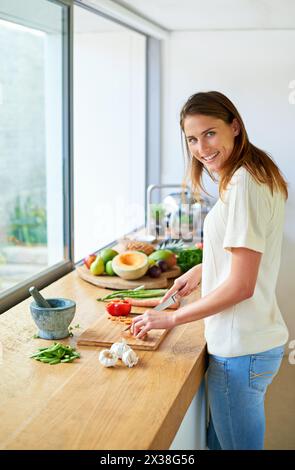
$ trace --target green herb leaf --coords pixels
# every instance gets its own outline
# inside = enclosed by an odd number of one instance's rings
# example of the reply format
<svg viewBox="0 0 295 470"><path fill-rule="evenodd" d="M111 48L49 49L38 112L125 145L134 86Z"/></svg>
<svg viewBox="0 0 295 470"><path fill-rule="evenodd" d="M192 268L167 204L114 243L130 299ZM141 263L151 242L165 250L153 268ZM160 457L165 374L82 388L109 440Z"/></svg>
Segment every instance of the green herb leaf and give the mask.
<svg viewBox="0 0 295 470"><path fill-rule="evenodd" d="M202 259L203 251L200 249L196 248L194 249L186 249L179 252L177 262L178 265L181 269L183 273L187 271L196 265L202 263Z"/></svg>

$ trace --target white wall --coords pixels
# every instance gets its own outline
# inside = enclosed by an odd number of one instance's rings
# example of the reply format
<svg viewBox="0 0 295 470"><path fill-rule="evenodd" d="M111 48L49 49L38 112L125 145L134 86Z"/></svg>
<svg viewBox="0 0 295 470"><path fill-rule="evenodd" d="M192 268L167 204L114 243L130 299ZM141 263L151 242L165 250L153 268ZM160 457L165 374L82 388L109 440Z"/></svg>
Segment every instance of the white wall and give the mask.
<svg viewBox="0 0 295 470"><path fill-rule="evenodd" d="M170 40L163 42L163 107L162 122L163 136L162 159L162 183L180 182L184 171L184 162L181 151L179 123L179 110L190 95L199 91L217 90L228 96L236 106L244 121L250 140L257 146L269 152L283 172L290 185L290 192L286 210L286 218L280 275L277 288L278 302L290 332L290 340L295 338L295 321L293 295L295 284L295 160L295 106L289 98L292 91L289 87L291 81L295 79L295 60L294 53L295 31L229 31L172 33ZM216 198L218 189L209 180L207 188Z"/></svg>
<svg viewBox="0 0 295 470"><path fill-rule="evenodd" d="M145 170L145 37L132 32L114 32L96 33L76 33L74 41L74 188L75 212L74 216L75 232L75 257L76 261L107 244L140 225L144 224Z"/></svg>

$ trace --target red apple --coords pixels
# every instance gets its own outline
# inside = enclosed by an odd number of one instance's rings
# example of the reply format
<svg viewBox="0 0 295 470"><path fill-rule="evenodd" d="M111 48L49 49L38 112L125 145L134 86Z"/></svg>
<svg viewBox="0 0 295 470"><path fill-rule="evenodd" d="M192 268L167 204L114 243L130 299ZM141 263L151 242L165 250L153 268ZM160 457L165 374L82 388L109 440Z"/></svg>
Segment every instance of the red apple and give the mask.
<svg viewBox="0 0 295 470"><path fill-rule="evenodd" d="M91 264L96 260L96 255L94 254L90 254L92 255L88 255L85 259L84 257L84 263L87 268L90 269Z"/></svg>

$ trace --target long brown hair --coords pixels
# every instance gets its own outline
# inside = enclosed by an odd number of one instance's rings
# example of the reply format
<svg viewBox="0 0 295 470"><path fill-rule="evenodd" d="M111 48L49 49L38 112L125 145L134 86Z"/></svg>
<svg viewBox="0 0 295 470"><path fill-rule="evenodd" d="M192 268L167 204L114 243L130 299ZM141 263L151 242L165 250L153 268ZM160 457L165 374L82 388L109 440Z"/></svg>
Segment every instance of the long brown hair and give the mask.
<svg viewBox="0 0 295 470"><path fill-rule="evenodd" d="M226 188L236 170L242 166L246 168L249 172L260 185L262 183L267 184L273 195L273 191L281 191L287 200L288 194L287 184L278 167L267 153L253 145L249 140L242 118L234 105L226 96L219 92L215 91L197 93L191 96L184 105L180 114L180 125L183 132L182 137L184 133L184 121L187 116L198 114L215 117L221 119L227 124L231 124L235 117L238 122L240 127L240 132L235 138L234 146L231 155L224 163L221 170L219 184L219 194L221 195ZM187 167L187 174L190 178L193 191L198 193L200 189L207 193L204 187L202 178L204 170L209 175L212 180L216 182L214 177L201 162L191 155L189 149L187 141L185 140L186 151L188 164Z"/></svg>

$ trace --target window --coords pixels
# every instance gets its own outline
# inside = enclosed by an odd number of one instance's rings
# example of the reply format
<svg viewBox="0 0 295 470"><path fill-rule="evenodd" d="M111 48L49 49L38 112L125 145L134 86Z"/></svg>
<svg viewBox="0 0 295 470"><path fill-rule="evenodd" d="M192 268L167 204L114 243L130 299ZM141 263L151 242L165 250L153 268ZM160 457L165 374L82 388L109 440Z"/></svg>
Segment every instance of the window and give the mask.
<svg viewBox="0 0 295 470"><path fill-rule="evenodd" d="M146 160L146 58L147 36L100 15L90 7L73 7L73 0L10 0L0 3L0 313L28 296L28 287L34 284L40 289L72 269L73 263L145 223ZM72 122L74 122L74 152L72 161ZM72 14L74 10L75 33L73 38ZM72 49L74 53L74 70L72 70ZM74 72L74 90L71 83Z"/></svg>
<svg viewBox="0 0 295 470"><path fill-rule="evenodd" d="M74 11L74 192L74 219L75 261L100 248L135 228L144 224L145 209L146 171L145 157L146 37L76 5Z"/></svg>
<svg viewBox="0 0 295 470"><path fill-rule="evenodd" d="M41 272L60 263L65 263L68 258L68 251L65 246L65 230L67 224L64 200L64 181L65 143L68 127L64 123L64 97L67 71L65 60L68 50L65 42L68 37L68 8L64 3L45 0L27 0L23 2L13 0L0 4L0 295Z"/></svg>

